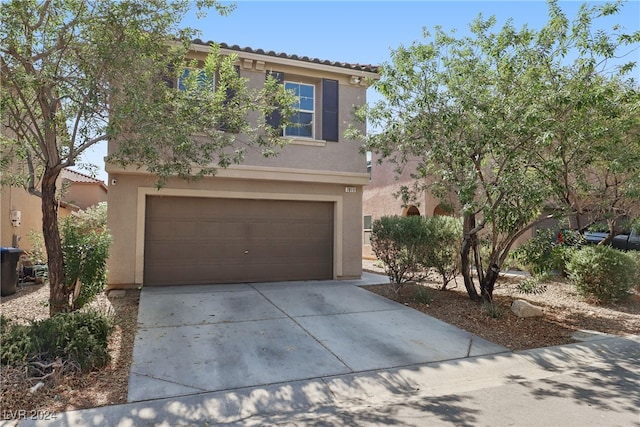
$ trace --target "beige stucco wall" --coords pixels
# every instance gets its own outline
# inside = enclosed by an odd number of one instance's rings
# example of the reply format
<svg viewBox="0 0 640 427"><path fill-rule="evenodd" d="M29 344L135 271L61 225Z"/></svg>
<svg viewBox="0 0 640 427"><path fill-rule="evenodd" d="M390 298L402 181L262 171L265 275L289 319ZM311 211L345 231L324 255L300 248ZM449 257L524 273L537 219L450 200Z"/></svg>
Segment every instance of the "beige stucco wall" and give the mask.
<svg viewBox="0 0 640 427"><path fill-rule="evenodd" d="M0 190L0 210L1 214L0 223L0 246L13 246L14 235L19 236L18 247L28 251L32 248L28 237L31 230L42 234L42 215L41 198L30 194L22 188L17 187L3 186ZM21 211L21 226L15 227L11 224L10 215L12 210L17 210ZM61 205L58 210L59 217L63 217L71 214L71 210Z"/></svg>
<svg viewBox="0 0 640 427"><path fill-rule="evenodd" d="M75 182L70 184L64 196L64 200L78 207L83 210L91 206L97 205L98 203L107 201L107 190L101 183L95 183Z"/></svg>
<svg viewBox="0 0 640 427"><path fill-rule="evenodd" d="M28 236L30 230L41 232L42 226L41 199L35 196L29 194L26 190L16 187L3 186L1 190L1 196L2 200L1 209L2 213L1 226L1 236L0 240L1 246L13 246L14 235L19 236L20 240L18 246L24 249L31 249ZM18 228L11 225L10 216L12 210L17 210L21 212L21 224Z"/></svg>
<svg viewBox="0 0 640 427"><path fill-rule="evenodd" d="M110 174L110 182L116 181L116 185L110 186L108 224L113 237L108 266L110 288L124 288L142 285L144 258L144 233L145 201L147 195L166 195L180 197L252 198L272 200L292 200L329 201L334 203L334 277L338 279L361 276L360 237L360 219L362 211L362 185L355 184L363 181L363 176L353 174L344 176L345 182L356 188L356 192L345 192L345 185L332 182L318 182L326 178L318 177L302 183L294 172L284 173L244 168L233 170L225 174L223 170L218 176L194 182L173 179L161 190L154 189L155 179L150 175ZM270 174L270 179L265 179L265 173Z"/></svg>

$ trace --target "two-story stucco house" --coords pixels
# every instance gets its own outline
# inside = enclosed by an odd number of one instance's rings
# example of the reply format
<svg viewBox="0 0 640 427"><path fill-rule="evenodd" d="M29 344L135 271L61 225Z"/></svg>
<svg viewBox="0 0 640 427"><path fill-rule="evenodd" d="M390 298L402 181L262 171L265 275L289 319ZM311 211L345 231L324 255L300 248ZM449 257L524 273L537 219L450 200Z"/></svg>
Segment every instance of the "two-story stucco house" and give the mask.
<svg viewBox="0 0 640 427"><path fill-rule="evenodd" d="M152 286L358 278L362 270L362 202L363 186L369 183L365 156L359 152L359 143L344 139L344 132L353 122L353 108L366 102L365 78L376 78L376 66L341 63L222 44L221 54L237 53L239 73L254 87L263 86L267 72L275 76L288 88L294 89L300 98L300 113L310 125L284 130L284 136L291 140L276 157L265 158L257 152L249 152L243 164L219 170L215 176L196 181L172 179L160 191L155 188L155 177L139 170L106 165L109 176L109 205L108 222L113 238L108 267L110 288L124 288L143 285ZM191 54L198 59L205 58L210 44L195 40Z"/></svg>

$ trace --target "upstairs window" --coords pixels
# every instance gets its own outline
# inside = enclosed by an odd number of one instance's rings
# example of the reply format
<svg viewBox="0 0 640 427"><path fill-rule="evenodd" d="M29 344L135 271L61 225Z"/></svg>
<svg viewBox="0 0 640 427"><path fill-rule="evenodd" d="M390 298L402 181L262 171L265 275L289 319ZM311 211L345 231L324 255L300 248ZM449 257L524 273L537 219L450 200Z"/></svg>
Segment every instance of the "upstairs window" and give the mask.
<svg viewBox="0 0 640 427"><path fill-rule="evenodd" d="M292 80L285 80L284 73L270 70L266 72L266 77L274 78L279 84L283 84L287 90L291 90L297 98L295 108L299 111L290 119L295 125L285 127L282 132L284 136L320 139L337 142L339 138L339 84L337 80L323 79L314 84L296 82ZM281 116L279 109L266 116L267 123L275 128L280 127Z"/></svg>
<svg viewBox="0 0 640 427"><path fill-rule="evenodd" d="M213 90L215 86L214 79L206 76L205 72L202 70L189 68L185 68L181 76L178 78L177 87L180 91L185 91L186 87L185 88L186 81L191 74L197 73L198 88L209 87Z"/></svg>
<svg viewBox="0 0 640 427"><path fill-rule="evenodd" d="M314 138L315 91L315 87L309 84L289 82L285 82L285 89L294 93L297 99L295 107L298 111L290 119L292 124L286 127L284 131L284 136L292 136Z"/></svg>

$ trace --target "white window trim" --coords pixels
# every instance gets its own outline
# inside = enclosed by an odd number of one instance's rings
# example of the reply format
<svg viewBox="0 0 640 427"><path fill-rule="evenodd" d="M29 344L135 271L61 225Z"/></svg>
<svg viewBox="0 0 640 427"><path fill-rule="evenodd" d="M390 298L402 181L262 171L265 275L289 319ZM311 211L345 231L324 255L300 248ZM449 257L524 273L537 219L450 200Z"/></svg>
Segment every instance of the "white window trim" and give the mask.
<svg viewBox="0 0 640 427"><path fill-rule="evenodd" d="M296 111L312 114L312 119L311 123L312 135L308 137L296 135L286 135L286 126L283 130L283 136L286 138L290 138L308 140L315 140L316 133L317 117L317 111L316 104L317 100L316 96L317 90L317 84L305 82L290 80L284 80L282 84L286 87L286 83L309 86L313 89L313 110L311 111L303 109L299 109Z"/></svg>

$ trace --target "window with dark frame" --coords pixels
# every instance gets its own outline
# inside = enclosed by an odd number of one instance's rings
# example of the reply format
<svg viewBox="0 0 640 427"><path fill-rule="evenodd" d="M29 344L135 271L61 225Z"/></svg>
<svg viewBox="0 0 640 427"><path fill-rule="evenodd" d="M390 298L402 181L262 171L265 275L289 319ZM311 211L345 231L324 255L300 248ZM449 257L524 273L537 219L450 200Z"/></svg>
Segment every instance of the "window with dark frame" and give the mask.
<svg viewBox="0 0 640 427"><path fill-rule="evenodd" d="M266 78L272 77L279 83L285 85L286 89L293 91L297 99L295 107L298 111L290 118L292 125L282 129L282 135L286 136L316 139L335 142L339 142L339 80L322 79L315 83L304 83L295 81L295 76L285 82L285 74L279 71L267 70ZM281 117L278 109L265 116L266 122L273 127L279 127ZM315 126L319 120L323 126Z"/></svg>

